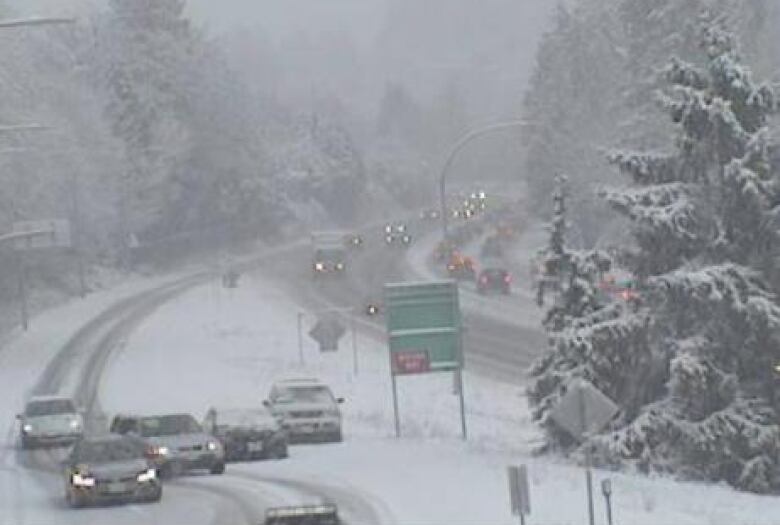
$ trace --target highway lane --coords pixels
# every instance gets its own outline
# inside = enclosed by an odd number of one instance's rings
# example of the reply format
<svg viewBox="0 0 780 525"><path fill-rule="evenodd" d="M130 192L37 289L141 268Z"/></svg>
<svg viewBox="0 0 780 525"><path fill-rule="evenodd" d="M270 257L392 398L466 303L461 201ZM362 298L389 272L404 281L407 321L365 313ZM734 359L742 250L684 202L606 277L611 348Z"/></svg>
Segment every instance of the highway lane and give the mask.
<svg viewBox="0 0 780 525"><path fill-rule="evenodd" d="M384 317L369 317L363 313L368 303L381 303L384 283L404 281L417 278L406 260L406 250L397 246L387 246L384 242L382 229L378 227L364 232L364 247L353 252L345 275L341 277L327 276L314 280L310 265L311 252L303 249L290 257L289 264L266 263L259 270L284 284L289 294L311 311L332 307L353 308L361 329L380 340L385 338ZM524 384L527 369L546 347L543 331L529 328L522 323L511 323L504 319L493 319L487 310L484 314L464 313L464 355L467 369L495 380L516 384ZM419 231L431 226L412 221L411 232ZM486 297L483 301L494 301L500 309L502 297Z"/></svg>
<svg viewBox="0 0 780 525"><path fill-rule="evenodd" d="M120 352L125 341L140 322L154 313L155 308L191 287L217 277L207 273L199 273L188 278L120 302L83 327L46 368L34 391L39 394L61 392L72 379L69 375L78 374L76 396L88 410L88 424L91 429L105 429L107 422L97 395L103 371L113 352ZM403 249L383 245L380 227L365 231L367 245L355 253L345 279L313 281L310 268L310 247L303 240L264 257L244 263L243 270L270 274L286 285L298 302L314 309L333 306L348 306L361 314L367 301L380 301L384 282L404 281L410 274ZM261 479L248 473L231 473L230 468L226 475L212 478L195 476L175 481L166 485L167 494L174 493L177 503L202 494L216 502L218 509L212 523L260 523L269 502L263 496L281 488L292 489L300 498L336 501L340 506L351 509L354 523L380 523L380 517L369 502L347 491L288 480ZM540 347L530 342L532 338L522 327L480 316L469 315L466 319L465 350L467 368L501 381L521 383L525 370ZM61 457L56 451L39 451L31 453L18 452L17 462L32 471L42 485L59 494L62 485L58 475ZM383 319L358 315L362 329L379 338L384 337ZM113 509L130 519L140 514L159 518L158 510L153 506Z"/></svg>

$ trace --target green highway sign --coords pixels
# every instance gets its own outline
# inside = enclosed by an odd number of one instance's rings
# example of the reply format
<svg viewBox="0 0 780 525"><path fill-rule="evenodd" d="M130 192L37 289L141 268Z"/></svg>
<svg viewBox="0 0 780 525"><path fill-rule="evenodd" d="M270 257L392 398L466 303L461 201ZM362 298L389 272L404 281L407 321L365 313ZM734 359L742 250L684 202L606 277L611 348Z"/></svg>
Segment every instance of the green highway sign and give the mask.
<svg viewBox="0 0 780 525"><path fill-rule="evenodd" d="M459 397L462 437L467 438L463 385L462 324L457 283L451 280L434 282L386 284L384 289L386 318L390 355L390 369L396 436L401 436L396 377L434 372L453 372L455 391Z"/></svg>
<svg viewBox="0 0 780 525"><path fill-rule="evenodd" d="M426 356L427 362L426 366L412 367L420 373L455 370L460 368L461 320L457 285L453 280L439 282L387 284L385 288L386 319L391 356L416 354ZM395 357L390 357L393 363L401 362ZM398 367L394 366L394 372L399 371ZM412 373L406 369L403 373Z"/></svg>

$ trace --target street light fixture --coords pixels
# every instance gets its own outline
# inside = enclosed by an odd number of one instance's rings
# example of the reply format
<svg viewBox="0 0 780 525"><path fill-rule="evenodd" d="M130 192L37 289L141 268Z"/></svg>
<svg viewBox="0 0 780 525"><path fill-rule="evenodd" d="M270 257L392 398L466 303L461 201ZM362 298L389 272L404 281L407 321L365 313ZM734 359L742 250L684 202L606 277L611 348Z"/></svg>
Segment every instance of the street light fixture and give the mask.
<svg viewBox="0 0 780 525"><path fill-rule="evenodd" d="M471 131L462 136L459 140L455 142L442 168L439 181L440 187L440 200L443 234L443 238L446 242L449 236L448 231L448 218L446 200L446 179L449 171L458 153L466 146L474 140L490 133L502 131L515 128L524 128L533 124L525 120L511 120L496 123L479 128Z"/></svg>
<svg viewBox="0 0 780 525"><path fill-rule="evenodd" d="M36 124L20 124L18 125L0 125L0 133L16 133L28 131L39 131L51 129L47 126Z"/></svg>
<svg viewBox="0 0 780 525"><path fill-rule="evenodd" d="M33 18L19 19L10 19L0 20L0 28L12 28L23 27L38 26L57 25L72 24L76 22L76 18L63 18L41 17L31 17Z"/></svg>

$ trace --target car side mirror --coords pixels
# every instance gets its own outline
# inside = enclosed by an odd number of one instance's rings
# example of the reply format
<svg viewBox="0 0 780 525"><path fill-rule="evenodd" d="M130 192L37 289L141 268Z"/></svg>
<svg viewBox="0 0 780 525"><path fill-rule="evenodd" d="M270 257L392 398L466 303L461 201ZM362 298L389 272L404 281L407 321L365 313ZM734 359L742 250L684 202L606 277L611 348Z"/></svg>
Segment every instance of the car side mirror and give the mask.
<svg viewBox="0 0 780 525"><path fill-rule="evenodd" d="M336 400L338 404L343 404L345 401L346 400L342 397L340 397L336 399Z"/></svg>
<svg viewBox="0 0 780 525"><path fill-rule="evenodd" d="M15 415L15 417L17 420L21 420L23 417L24 416L20 413L19 413Z"/></svg>
<svg viewBox="0 0 780 525"><path fill-rule="evenodd" d="M266 407L270 407L271 405L270 401L266 399L267 400L263 400L262 404Z"/></svg>

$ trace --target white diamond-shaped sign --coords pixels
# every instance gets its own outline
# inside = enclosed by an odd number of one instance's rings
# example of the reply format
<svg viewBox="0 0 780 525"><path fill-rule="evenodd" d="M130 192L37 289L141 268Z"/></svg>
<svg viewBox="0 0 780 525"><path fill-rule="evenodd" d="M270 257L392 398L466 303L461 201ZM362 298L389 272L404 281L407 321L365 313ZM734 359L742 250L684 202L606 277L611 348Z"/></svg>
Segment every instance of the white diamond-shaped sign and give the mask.
<svg viewBox="0 0 780 525"><path fill-rule="evenodd" d="M338 342L344 334L346 330L344 326L336 319L332 317L320 318L316 324L308 334L319 344L321 352L335 351L338 350Z"/></svg>
<svg viewBox="0 0 780 525"><path fill-rule="evenodd" d="M589 382L583 379L576 379L569 384L566 393L555 407L550 416L557 424L577 439L581 439L586 435L597 433L612 419L619 410L618 406L608 397Z"/></svg>

